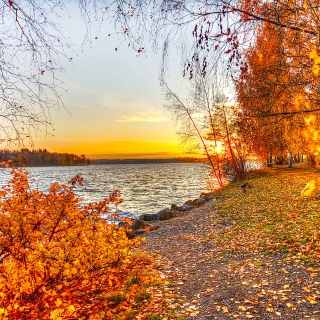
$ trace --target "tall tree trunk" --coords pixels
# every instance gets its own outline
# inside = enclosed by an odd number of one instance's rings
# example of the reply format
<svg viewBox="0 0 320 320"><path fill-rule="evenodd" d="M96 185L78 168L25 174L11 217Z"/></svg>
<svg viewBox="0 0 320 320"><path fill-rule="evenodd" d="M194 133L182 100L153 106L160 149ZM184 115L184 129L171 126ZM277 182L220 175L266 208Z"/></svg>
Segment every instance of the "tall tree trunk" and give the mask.
<svg viewBox="0 0 320 320"><path fill-rule="evenodd" d="M292 162L293 158L292 160L292 153L290 149L289 151L289 156L288 167L291 168L292 168L292 164L293 160Z"/></svg>
<svg viewBox="0 0 320 320"><path fill-rule="evenodd" d="M272 156L272 149L270 143L269 145L269 153L267 157L267 167L273 167Z"/></svg>

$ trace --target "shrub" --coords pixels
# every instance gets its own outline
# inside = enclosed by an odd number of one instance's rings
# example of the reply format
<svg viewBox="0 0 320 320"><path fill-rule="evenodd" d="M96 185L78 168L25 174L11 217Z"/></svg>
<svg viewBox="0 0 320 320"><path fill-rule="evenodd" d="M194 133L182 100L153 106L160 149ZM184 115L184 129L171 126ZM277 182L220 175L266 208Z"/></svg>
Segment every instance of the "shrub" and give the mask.
<svg viewBox="0 0 320 320"><path fill-rule="evenodd" d="M139 244L139 239L131 240L127 239L124 228L119 228L114 224L106 222L103 216L110 213L109 205L121 202L118 190L102 201L81 206L81 199L77 197L73 191L73 186L77 183L81 183L82 179L78 176L71 180L68 185L52 184L47 194L37 189L31 189L28 179L28 172L21 169L11 170L13 177L0 193L0 319L60 319L123 319L139 309L138 298L148 295L148 285L151 281L150 270L152 261L145 256L132 253L131 249ZM132 282L132 278L139 279L142 285Z"/></svg>

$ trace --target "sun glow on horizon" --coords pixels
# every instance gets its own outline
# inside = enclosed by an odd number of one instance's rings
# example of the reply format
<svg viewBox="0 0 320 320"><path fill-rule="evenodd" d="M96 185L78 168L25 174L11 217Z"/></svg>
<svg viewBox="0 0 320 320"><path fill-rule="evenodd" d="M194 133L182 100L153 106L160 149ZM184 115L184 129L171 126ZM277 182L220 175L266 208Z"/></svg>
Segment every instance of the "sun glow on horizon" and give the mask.
<svg viewBox="0 0 320 320"><path fill-rule="evenodd" d="M159 140L155 141L133 140L120 140L98 141L100 140L93 141L89 139L85 141L66 141L62 143L53 139L46 139L37 143L36 148L48 149L51 152L62 152L80 154L85 154L90 158L108 158L112 159L125 158L173 158L191 156L195 156L184 153L179 144L179 140Z"/></svg>

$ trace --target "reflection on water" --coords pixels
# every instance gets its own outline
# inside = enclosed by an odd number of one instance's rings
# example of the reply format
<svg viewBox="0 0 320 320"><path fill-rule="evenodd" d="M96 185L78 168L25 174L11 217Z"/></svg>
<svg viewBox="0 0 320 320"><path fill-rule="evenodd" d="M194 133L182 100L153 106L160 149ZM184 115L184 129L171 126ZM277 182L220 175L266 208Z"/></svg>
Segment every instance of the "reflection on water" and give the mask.
<svg viewBox="0 0 320 320"><path fill-rule="evenodd" d="M137 216L143 213L155 213L161 209L170 206L172 202L180 205L189 199L197 198L201 192L208 191L208 175L210 171L210 167L206 164L202 163L167 163L165 164L132 164L96 165L79 167L43 167L25 168L30 172L30 177L35 179L34 185L43 191L48 191L50 184L56 182L65 184L73 177L80 173L84 179L83 186L77 186L75 191L83 200L84 204L101 200L114 190L118 189L121 191L123 202L119 207L123 214L133 216ZM6 185L9 178L9 169L2 169L0 176L0 185Z"/></svg>

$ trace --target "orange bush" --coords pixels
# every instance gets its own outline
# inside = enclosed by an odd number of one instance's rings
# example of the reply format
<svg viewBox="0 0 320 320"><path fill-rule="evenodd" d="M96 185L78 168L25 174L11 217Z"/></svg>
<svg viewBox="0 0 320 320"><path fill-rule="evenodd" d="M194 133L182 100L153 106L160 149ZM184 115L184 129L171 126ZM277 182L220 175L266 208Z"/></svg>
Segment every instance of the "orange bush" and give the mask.
<svg viewBox="0 0 320 320"><path fill-rule="evenodd" d="M83 180L78 176L70 181L68 185L52 184L47 194L35 189L31 189L27 178L28 172L20 169L11 170L13 177L0 193L0 319L122 319L129 318L133 311L138 308L141 301L148 302L148 285L152 280L148 271L152 262L144 256L131 253L131 249L139 243L139 239L131 240L127 239L124 228L118 228L115 224L107 223L101 216L110 213L109 203L117 204L121 202L119 191L115 192L101 202L80 206L81 201L73 191L73 185Z"/></svg>

